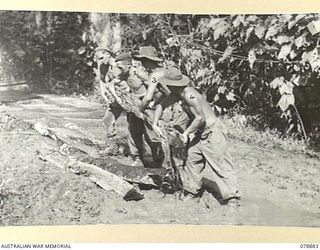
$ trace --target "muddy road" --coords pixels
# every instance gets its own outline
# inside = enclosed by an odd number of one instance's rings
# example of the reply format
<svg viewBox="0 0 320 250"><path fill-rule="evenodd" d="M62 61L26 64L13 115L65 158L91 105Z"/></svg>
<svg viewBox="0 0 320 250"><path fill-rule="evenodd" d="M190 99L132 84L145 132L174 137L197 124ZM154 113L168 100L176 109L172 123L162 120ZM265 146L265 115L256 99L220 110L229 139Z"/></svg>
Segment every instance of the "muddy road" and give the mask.
<svg viewBox="0 0 320 250"><path fill-rule="evenodd" d="M0 172L0 226L19 225L59 225L82 224L123 224L142 223L232 225L300 226L320 227L320 158L279 150L270 149L232 139L230 145L232 154L237 165L237 171L242 198L238 206L222 206L209 194L205 193L201 200L180 200L177 194L169 194L165 196L158 189L142 190L145 199L138 201L125 201L117 193L105 191L83 175L78 175L47 163L39 159L38 151L47 152L54 150L57 146L55 141L36 132L30 124L35 121L76 130L93 137L102 144L106 136L101 121L105 109L99 104L73 98L48 95L34 95L11 92L0 92ZM107 143L109 145L125 146L120 143L125 142L126 130L126 121L124 117L118 121L119 134ZM112 158L123 162L129 161L124 155L117 155Z"/></svg>

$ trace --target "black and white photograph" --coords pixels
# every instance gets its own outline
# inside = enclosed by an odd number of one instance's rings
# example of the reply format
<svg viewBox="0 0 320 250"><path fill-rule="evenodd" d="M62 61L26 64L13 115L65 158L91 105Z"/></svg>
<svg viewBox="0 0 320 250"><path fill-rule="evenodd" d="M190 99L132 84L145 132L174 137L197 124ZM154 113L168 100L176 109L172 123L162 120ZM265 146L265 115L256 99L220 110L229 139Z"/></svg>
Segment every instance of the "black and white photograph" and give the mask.
<svg viewBox="0 0 320 250"><path fill-rule="evenodd" d="M320 13L291 14L181 14L173 13L153 14L55 11L23 11L1 10L0 15L0 226L147 224L320 227Z"/></svg>

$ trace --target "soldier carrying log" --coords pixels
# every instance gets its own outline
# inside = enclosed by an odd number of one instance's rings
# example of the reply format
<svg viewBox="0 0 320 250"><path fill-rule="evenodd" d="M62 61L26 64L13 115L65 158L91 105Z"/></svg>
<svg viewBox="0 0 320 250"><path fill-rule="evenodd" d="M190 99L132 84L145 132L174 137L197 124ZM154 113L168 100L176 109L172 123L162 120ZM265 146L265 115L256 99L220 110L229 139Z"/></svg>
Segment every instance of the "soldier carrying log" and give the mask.
<svg viewBox="0 0 320 250"><path fill-rule="evenodd" d="M117 118L122 113L126 113L128 125L128 144L133 161L132 166L142 166L144 163L144 157L145 153L144 146L144 140L150 146L153 158L155 161L159 161L163 157L163 153L159 149L159 144L150 138L157 136L151 131L153 134L146 130L145 124L141 116L142 115L139 109L142 99L146 93L146 86L144 81L148 80L149 76L144 70L137 67L132 67L133 59L131 53L120 53L115 59L116 64L112 70L114 77L111 81L108 82L108 90L116 101L119 111L115 113Z"/></svg>
<svg viewBox="0 0 320 250"><path fill-rule="evenodd" d="M106 129L108 139L109 138L115 136L116 132L115 126L115 122L118 118L122 112L118 102L116 102L120 100L115 100L110 90L109 85L110 81L115 77L112 71L115 65L114 56L110 50L106 48L97 48L95 54L98 66L97 74L99 79L101 94L105 102L106 110L105 116L103 118L103 123Z"/></svg>
<svg viewBox="0 0 320 250"><path fill-rule="evenodd" d="M163 60L158 57L156 49L152 46L142 46L137 54L134 54L135 60L139 60L147 73L147 76L145 72L137 71L136 74L140 79L142 79L147 87L146 93L142 99L140 107L140 111L153 120L154 110L155 105L161 102L170 91L165 86L158 84L158 79L162 77L165 69L159 65ZM177 129L180 130L184 130L187 126L189 119L186 113L182 109L180 105L177 103L165 111L161 118L167 130ZM168 169L172 169L171 158L170 145L168 145L170 139L168 135L159 139L156 132L152 127L152 121L144 123L146 130L150 137L158 146L159 152L163 152L163 159L161 160L162 166ZM175 166L179 164L174 161Z"/></svg>
<svg viewBox="0 0 320 250"><path fill-rule="evenodd" d="M154 118L153 127L159 134L162 131L157 126L163 110L182 99L184 107L190 115L194 117L191 123L181 136L182 140L186 143L189 142L186 164L179 172L181 177L185 194L194 197L199 196L205 189L215 195L215 196L221 204L226 204L232 200L236 200L240 198L236 183L235 169L228 149L228 143L222 122L215 115L206 99L195 89L191 85L190 79L186 76L176 67L170 67L165 71L163 76L157 81L169 89L171 93L157 106Z"/></svg>
<svg viewBox="0 0 320 250"><path fill-rule="evenodd" d="M217 118L206 100L197 90L192 87L190 79L182 73L177 67L171 66L166 69L158 67L161 59L157 57L155 48L146 46L141 48L138 54L133 56L133 58L140 61L144 69L132 67L132 58L131 54L122 54L117 57L118 67L122 73L110 83L111 89L117 100L127 100L132 106L132 112L127 110L129 124L129 141L130 149L135 147L140 157L143 157L143 138L150 138L150 134L155 134L149 145L152 150L152 143L159 141L170 151L174 146L175 140L169 139L167 128L178 128L181 133L172 133L173 137L178 134L187 149L186 160L183 165L176 165L182 182L185 197L200 197L205 190L211 192L222 205L241 198L237 188L234 166L228 148L228 143L222 122ZM113 92L113 85L117 84L125 81L132 95L128 100L124 97L128 95L125 91ZM140 111L144 113L144 117L149 117L149 122L141 120ZM159 128L160 121L167 126ZM160 138L165 138L167 143L163 143ZM183 108L177 103L182 103ZM169 151L170 157L174 156ZM174 113L179 114L174 117Z"/></svg>

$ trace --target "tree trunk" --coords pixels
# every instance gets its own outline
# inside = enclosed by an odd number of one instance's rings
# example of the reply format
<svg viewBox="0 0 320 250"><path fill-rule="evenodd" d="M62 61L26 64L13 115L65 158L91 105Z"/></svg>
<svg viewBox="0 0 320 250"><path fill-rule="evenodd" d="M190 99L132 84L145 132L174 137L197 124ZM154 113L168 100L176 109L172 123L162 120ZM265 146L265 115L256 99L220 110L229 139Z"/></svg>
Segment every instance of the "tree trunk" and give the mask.
<svg viewBox="0 0 320 250"><path fill-rule="evenodd" d="M114 22L113 29L113 44L112 49L113 53L117 53L120 52L122 43L121 42L122 38L121 37L121 25L119 20L118 19Z"/></svg>
<svg viewBox="0 0 320 250"><path fill-rule="evenodd" d="M37 28L40 28L41 26L42 16L42 12L38 11L34 13L35 17L35 21Z"/></svg>
<svg viewBox="0 0 320 250"><path fill-rule="evenodd" d="M112 44L113 35L111 23L111 14L101 13L92 13L90 14L91 28L91 34L93 38L93 41L97 44L99 48L105 48L110 49L110 48Z"/></svg>

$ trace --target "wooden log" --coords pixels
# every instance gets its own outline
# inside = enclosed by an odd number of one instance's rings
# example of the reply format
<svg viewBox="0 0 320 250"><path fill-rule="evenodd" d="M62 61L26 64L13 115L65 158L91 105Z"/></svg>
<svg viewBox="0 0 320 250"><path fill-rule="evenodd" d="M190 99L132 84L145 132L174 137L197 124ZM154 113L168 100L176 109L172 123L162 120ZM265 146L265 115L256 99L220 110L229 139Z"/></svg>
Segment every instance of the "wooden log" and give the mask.
<svg viewBox="0 0 320 250"><path fill-rule="evenodd" d="M149 186L151 188L155 188L153 187L159 188L161 184L161 181L167 169L161 168L151 168L139 167L135 166L135 167L122 164L115 160L111 159L107 157L106 158L94 159L90 157L87 157L81 160L88 163L93 164L114 174L119 176L125 180L134 183L141 184L145 186Z"/></svg>
<svg viewBox="0 0 320 250"><path fill-rule="evenodd" d="M83 143L80 141L73 140L65 136L59 135L56 137L61 141L68 145L81 151L89 155L94 158L99 158L100 156L98 151L95 147L87 145L84 143Z"/></svg>
<svg viewBox="0 0 320 250"><path fill-rule="evenodd" d="M122 102L121 106L127 113L131 112L135 114L136 116L141 118L145 120L143 121L150 126L153 122L154 111L149 110L146 110L144 114L141 113L139 109L140 103L141 102L138 98L131 94L121 89L117 89L117 94L122 97L121 98ZM162 131L163 136L159 138L164 154L164 158L163 165L167 170L171 169L172 170L173 169L172 160L172 156L170 146L170 137L169 132L168 134L169 129L166 125L162 123L160 127Z"/></svg>
<svg viewBox="0 0 320 250"><path fill-rule="evenodd" d="M164 193L173 193L180 190L180 186L175 182L180 180L171 175L176 173L168 171L168 169L161 167L157 168L135 167L122 164L115 160L107 158L95 159L88 157L85 158L80 161L91 163L102 168L107 170L112 173L119 176L125 180L129 181L131 183L135 183L139 184L139 188L148 189L154 188L159 189Z"/></svg>
<svg viewBox="0 0 320 250"><path fill-rule="evenodd" d="M68 169L74 173L84 175L106 191L113 191L122 196L124 200L128 201L133 200L139 200L143 199L143 195L135 188L131 184L124 180L120 177L110 172L96 166L92 164L85 163L75 159L69 156L63 156L57 152L49 155L44 155L38 152L40 159L44 160L60 168Z"/></svg>
<svg viewBox="0 0 320 250"><path fill-rule="evenodd" d="M104 189L108 191L114 191L123 196L123 199L128 200L126 201L133 200L139 200L143 199L143 195L136 190L133 186L118 176L100 168L94 165L77 161L75 163L70 165L69 168L73 170L75 173L87 175L91 180Z"/></svg>
<svg viewBox="0 0 320 250"><path fill-rule="evenodd" d="M85 145L97 145L104 144L105 142L96 136L90 133L90 131L83 131L83 129L79 128L67 128L68 122L65 126L64 124L65 127L51 127L50 130L51 131L57 136L66 137L74 140L81 141L82 141L88 144Z"/></svg>
<svg viewBox="0 0 320 250"><path fill-rule="evenodd" d="M78 129L63 128L49 128L47 124L44 124L40 122L29 121L32 125L31 127L35 129L38 133L44 136L48 136L55 140L58 140L89 155L94 158L99 158L100 156L97 147L98 144L102 144L102 141L97 141L95 137L89 132L86 134Z"/></svg>
<svg viewBox="0 0 320 250"><path fill-rule="evenodd" d="M186 146L181 140L179 135L181 132L167 124L163 122L159 122L159 126L163 134L159 138L164 155L164 159L162 165L166 172L166 173L162 175L160 182L160 189L166 192L172 192L181 188L180 185L180 179L179 174L177 168L185 164L186 158ZM147 110L142 114L139 109L139 105L140 101L137 97L127 92L117 88L118 95L121 96L122 101L121 106L126 112L132 112L138 117L142 118L147 126L151 126L153 122L154 114L154 110ZM165 191L163 185L165 183L167 191ZM158 175L155 175L156 179L158 179Z"/></svg>
<svg viewBox="0 0 320 250"><path fill-rule="evenodd" d="M8 87L20 85L25 85L26 83L26 81L21 81L17 82L12 82L10 83L6 82L2 82L0 83L0 87ZM31 84L33 83L28 83Z"/></svg>

